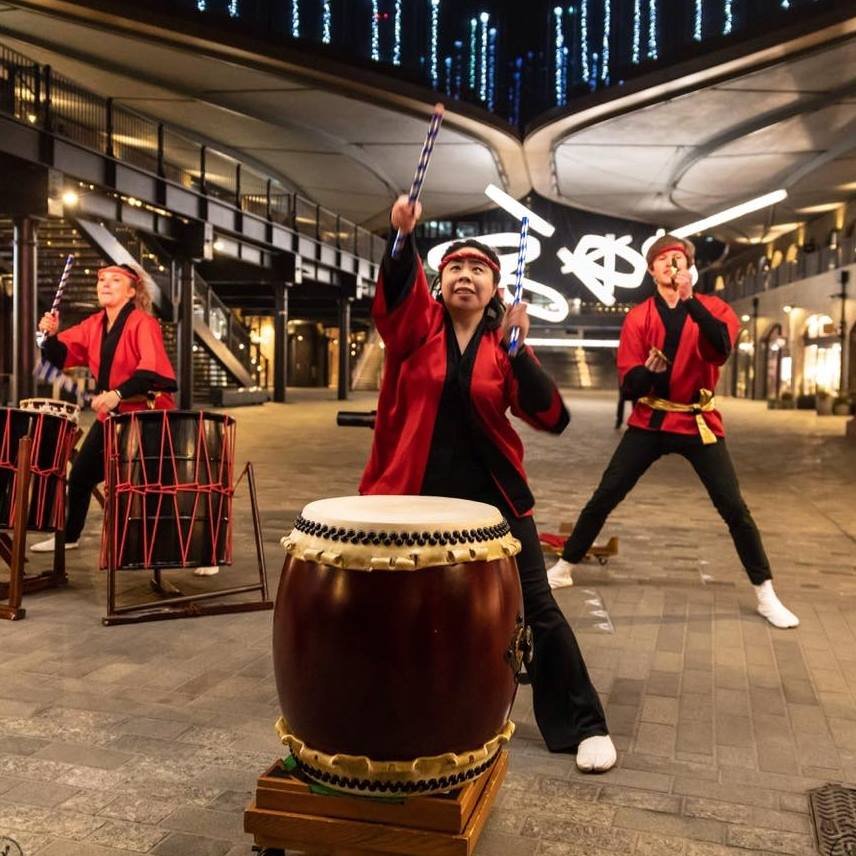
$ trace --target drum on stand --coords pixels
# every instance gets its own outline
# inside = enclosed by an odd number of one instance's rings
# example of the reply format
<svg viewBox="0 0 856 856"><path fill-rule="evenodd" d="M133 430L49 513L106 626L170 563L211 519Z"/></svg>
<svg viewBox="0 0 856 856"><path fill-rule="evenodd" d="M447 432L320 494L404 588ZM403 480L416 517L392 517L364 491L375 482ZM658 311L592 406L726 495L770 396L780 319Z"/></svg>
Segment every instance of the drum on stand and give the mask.
<svg viewBox="0 0 856 856"><path fill-rule="evenodd" d="M105 515L105 528L102 546L102 567L108 567L107 550L112 549L114 569L150 569L224 565L231 564L231 541L235 421L229 416L198 411L158 410L140 410L110 417L105 425L106 488L109 513Z"/></svg>
<svg viewBox="0 0 856 856"><path fill-rule="evenodd" d="M6 408L0 408L0 529L13 529L13 496L19 465L18 456L18 444L21 438L27 436L32 438L30 482L30 494L26 525L28 531L56 531L65 527L65 489L68 464L73 446L78 436L77 422L45 410Z"/></svg>
<svg viewBox="0 0 856 856"><path fill-rule="evenodd" d="M485 771L514 730L509 718L517 687L517 677L530 636L523 624L522 597L514 555L521 549L499 511L488 505L463 500L416 496L363 496L322 500L307 505L283 544L287 552L275 608L273 641L276 682L283 715L276 727L301 769L313 780L340 791L379 795L420 794L452 789Z"/></svg>

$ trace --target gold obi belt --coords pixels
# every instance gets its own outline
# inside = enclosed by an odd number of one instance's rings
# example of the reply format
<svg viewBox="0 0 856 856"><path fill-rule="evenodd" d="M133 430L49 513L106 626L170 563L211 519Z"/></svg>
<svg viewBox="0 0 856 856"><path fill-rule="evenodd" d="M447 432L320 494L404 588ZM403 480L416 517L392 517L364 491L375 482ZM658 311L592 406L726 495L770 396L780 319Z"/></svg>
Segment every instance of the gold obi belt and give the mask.
<svg viewBox="0 0 856 856"><path fill-rule="evenodd" d="M714 393L707 389L701 389L699 401L692 404L678 403L652 396L646 396L639 399L640 402L655 410L677 413L690 413L694 415L703 444L707 445L717 443L717 438L705 421L702 413L714 410L715 406L715 400Z"/></svg>

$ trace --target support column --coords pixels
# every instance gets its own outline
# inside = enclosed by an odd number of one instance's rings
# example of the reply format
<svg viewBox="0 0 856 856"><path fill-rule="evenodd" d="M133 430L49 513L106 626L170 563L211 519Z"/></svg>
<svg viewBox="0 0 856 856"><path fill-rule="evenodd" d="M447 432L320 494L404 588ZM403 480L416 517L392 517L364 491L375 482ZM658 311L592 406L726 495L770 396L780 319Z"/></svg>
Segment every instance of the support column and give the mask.
<svg viewBox="0 0 856 856"><path fill-rule="evenodd" d="M274 388L273 401L284 403L287 399L288 356L288 285L278 283L273 285L274 291L274 362L273 366Z"/></svg>
<svg viewBox="0 0 856 856"><path fill-rule="evenodd" d="M351 298L343 294L338 299L339 319L339 326L338 337L339 343L338 358L338 391L337 396L338 400L347 400L350 384L349 367L351 313Z"/></svg>
<svg viewBox="0 0 856 856"><path fill-rule="evenodd" d="M184 260L181 264L179 289L180 293L178 312L178 364L179 407L185 411L193 408L193 327L194 289L195 270L192 262Z"/></svg>
<svg viewBox="0 0 856 856"><path fill-rule="evenodd" d="M752 328L751 339L753 348L752 351L752 358L750 363L751 371L749 395L751 400L755 400L757 396L758 361L760 357L760 350L758 340L759 300L757 296L752 298Z"/></svg>
<svg viewBox="0 0 856 856"><path fill-rule="evenodd" d="M10 391L10 401L15 406L21 398L33 397L35 390L34 374L36 355L35 337L37 321L37 221L29 216L14 219L13 259L13 376Z"/></svg>
<svg viewBox="0 0 856 856"><path fill-rule="evenodd" d="M849 274L849 270L841 269L838 274L841 290L838 296L841 300L841 310L839 326L840 356L840 375L838 397L846 397L853 381L847 377L848 359L848 340L847 317L847 307Z"/></svg>

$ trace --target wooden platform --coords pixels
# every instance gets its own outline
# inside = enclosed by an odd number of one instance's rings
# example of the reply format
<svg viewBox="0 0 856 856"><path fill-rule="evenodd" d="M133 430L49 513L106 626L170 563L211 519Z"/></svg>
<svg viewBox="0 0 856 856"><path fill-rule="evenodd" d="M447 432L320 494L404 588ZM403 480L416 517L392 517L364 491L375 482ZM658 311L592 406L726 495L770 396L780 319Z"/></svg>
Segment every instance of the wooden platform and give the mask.
<svg viewBox="0 0 856 856"><path fill-rule="evenodd" d="M316 787L296 773L287 771L280 760L258 779L256 797L244 812L244 830L253 835L257 847L296 850L311 856L472 856L509 765L507 751L502 750L489 770L477 779L448 794L420 796L399 800L355 797L332 794Z"/></svg>

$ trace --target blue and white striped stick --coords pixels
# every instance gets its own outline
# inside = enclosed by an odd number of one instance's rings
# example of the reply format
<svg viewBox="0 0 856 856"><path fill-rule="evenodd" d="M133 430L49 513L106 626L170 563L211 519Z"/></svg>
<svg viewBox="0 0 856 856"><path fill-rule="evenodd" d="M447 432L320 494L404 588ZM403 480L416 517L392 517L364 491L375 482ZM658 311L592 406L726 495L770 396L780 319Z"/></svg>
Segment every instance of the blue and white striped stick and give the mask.
<svg viewBox="0 0 856 856"><path fill-rule="evenodd" d="M444 107L442 103L437 103L431 118L428 131L425 138L414 178L410 188L408 201L411 207L414 206L420 195L425 176L433 149L444 114ZM399 229L396 236L391 253L392 258L396 258L400 252L404 242L406 234Z"/></svg>
<svg viewBox="0 0 856 856"><path fill-rule="evenodd" d="M522 282L525 264L528 237L529 217L523 216L521 223L520 239L515 277L514 294L512 303L512 307L517 305L521 302L522 286ZM509 355L514 356L517 352L519 345L519 340L520 330L518 326L513 326L510 332L508 344L508 351Z"/></svg>
<svg viewBox="0 0 856 856"><path fill-rule="evenodd" d="M75 258L73 254L68 254L64 269L60 279L50 311L50 314L56 314L60 305L65 287L66 287ZM41 349L48 335L42 331L37 331L36 336L36 344Z"/></svg>
<svg viewBox="0 0 856 856"><path fill-rule="evenodd" d="M86 391L82 392L74 380L58 368L48 361L42 358L34 373L37 379L47 383L52 383L57 380L61 387L68 392L76 395L79 405L88 404L94 396Z"/></svg>

